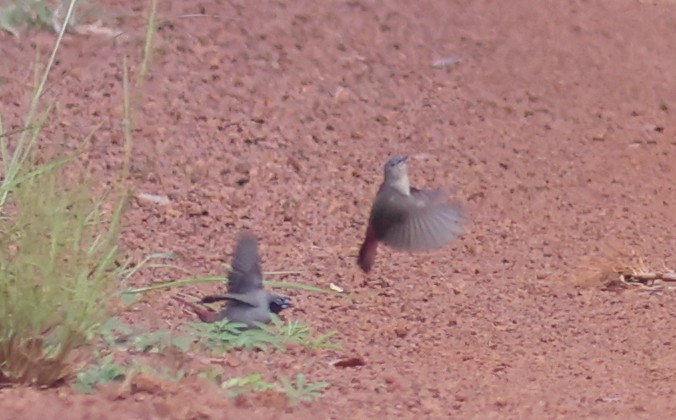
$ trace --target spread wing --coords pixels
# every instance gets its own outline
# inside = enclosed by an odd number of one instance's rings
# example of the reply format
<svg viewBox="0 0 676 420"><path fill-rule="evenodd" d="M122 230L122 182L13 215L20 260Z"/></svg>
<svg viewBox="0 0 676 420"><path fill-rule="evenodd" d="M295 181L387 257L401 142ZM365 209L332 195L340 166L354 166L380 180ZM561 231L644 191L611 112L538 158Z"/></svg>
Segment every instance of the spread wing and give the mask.
<svg viewBox="0 0 676 420"><path fill-rule="evenodd" d="M203 297L201 300L202 303L213 303L219 301L223 301L238 302L243 303L252 307L256 307L259 305L258 298L259 298L256 292L245 294L234 294L228 293L216 295L211 295Z"/></svg>
<svg viewBox="0 0 676 420"><path fill-rule="evenodd" d="M441 200L441 195L440 191L420 190L411 188L411 194L407 196L396 191L383 194L381 199L377 199L372 211L371 222L378 239L392 248L409 251L425 251L438 249L463 232L462 225L466 220L465 212L458 203L447 203Z"/></svg>
<svg viewBox="0 0 676 420"><path fill-rule="evenodd" d="M231 266L231 270L228 276L228 294L243 294L263 288L262 281L263 279L259 253L258 252L257 240L252 234L243 234L239 239L236 247Z"/></svg>

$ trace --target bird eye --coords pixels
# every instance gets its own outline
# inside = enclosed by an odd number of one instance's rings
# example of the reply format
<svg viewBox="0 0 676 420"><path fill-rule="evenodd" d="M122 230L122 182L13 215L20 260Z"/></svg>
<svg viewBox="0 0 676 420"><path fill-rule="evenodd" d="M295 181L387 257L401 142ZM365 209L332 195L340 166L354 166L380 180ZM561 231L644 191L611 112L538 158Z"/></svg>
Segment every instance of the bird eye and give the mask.
<svg viewBox="0 0 676 420"><path fill-rule="evenodd" d="M404 156L395 156L389 159L386 165L388 168L392 168L396 166L406 162L406 157Z"/></svg>

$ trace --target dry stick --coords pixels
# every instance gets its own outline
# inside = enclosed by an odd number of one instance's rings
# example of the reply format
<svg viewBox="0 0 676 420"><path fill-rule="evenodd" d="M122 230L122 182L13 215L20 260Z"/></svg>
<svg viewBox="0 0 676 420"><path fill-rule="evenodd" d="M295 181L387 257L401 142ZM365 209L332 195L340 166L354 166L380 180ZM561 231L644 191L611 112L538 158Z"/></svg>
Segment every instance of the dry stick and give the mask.
<svg viewBox="0 0 676 420"><path fill-rule="evenodd" d="M641 284L649 287L653 286L656 281L669 282L676 282L676 272L672 270L664 272L619 272L621 282L627 284Z"/></svg>

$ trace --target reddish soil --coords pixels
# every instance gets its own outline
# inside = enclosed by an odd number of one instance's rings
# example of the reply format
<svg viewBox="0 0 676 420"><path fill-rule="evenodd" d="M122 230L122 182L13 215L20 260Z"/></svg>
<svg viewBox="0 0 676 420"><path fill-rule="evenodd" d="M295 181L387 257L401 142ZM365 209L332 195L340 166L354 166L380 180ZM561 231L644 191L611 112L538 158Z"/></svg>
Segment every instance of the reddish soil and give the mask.
<svg viewBox="0 0 676 420"><path fill-rule="evenodd" d="M310 380L331 383L323 400L290 408L275 393L233 401L205 382L192 378L116 398L113 391L81 396L67 386L47 391L18 388L0 390L1 418L236 418L241 415L257 418L668 418L676 415L675 290L604 291L600 281L583 282L587 268L614 244L640 254L649 267L676 267L676 166L676 53L676 4L668 1L464 1L230 2L159 1L158 16L165 21L157 34L150 78L135 90L134 191L169 196L167 207L134 200L127 214L123 240L128 254L138 259L152 252L173 251L183 256L179 263L198 275L221 274L240 228L253 228L260 238L265 270L303 269L305 273L287 279L325 287L334 282L350 292L353 300L288 290L296 305L285 317L304 321L318 331L337 330L343 350L279 353L235 352L213 362L235 375L263 371L269 379L305 372ZM99 123L88 158L101 180L118 170L121 162L122 61L127 55L136 75L143 48L146 1L104 2L105 25L126 30L121 37L68 35L47 95L59 102L48 137L56 142L81 140ZM416 186L445 188L466 204L473 220L463 236L439 252L413 255L382 249L368 277L357 270L355 258L386 157L398 153L410 155L409 171ZM6 129L19 126L36 49L45 57L55 36L33 32L20 40L0 34L1 111ZM154 293L123 316L130 321L169 329L195 319L174 300L176 289ZM339 369L329 363L342 357L361 357L365 366ZM217 291L216 285L199 285L180 290L193 296ZM145 272L138 285L177 277ZM189 366L207 355L194 354ZM170 356L155 362L178 363Z"/></svg>

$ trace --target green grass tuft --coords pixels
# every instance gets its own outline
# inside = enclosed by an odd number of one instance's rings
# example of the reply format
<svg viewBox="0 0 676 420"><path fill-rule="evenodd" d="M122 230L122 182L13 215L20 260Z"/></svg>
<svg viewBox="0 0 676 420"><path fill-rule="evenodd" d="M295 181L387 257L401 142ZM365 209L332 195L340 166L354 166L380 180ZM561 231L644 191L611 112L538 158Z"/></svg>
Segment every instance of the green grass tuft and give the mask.
<svg viewBox="0 0 676 420"><path fill-rule="evenodd" d="M105 320L108 296L117 281L114 262L117 251L119 216L112 218L103 211L102 201L94 201L86 184L64 186L65 175L60 170L47 172L25 180L13 189L10 200L3 210L0 222L0 365L0 381L25 382L41 385L50 385L67 375L71 351L85 342L88 332Z"/></svg>
<svg viewBox="0 0 676 420"><path fill-rule="evenodd" d="M156 283L146 286L126 289L123 294L129 295L145 293L162 289L182 287L204 283L218 283L227 284L227 277L223 276L212 276L208 277L202 277L188 278L171 281L161 282ZM265 280L263 285L273 288L277 288L295 290L301 290L314 293L323 294L327 294L346 297L347 295L330 289L294 282ZM299 271L279 271L265 272L264 276L268 277L271 276L295 274L302 273ZM167 264L154 264L153 267L158 268L171 268L186 271L178 266Z"/></svg>
<svg viewBox="0 0 676 420"><path fill-rule="evenodd" d="M6 134L0 124L0 146L3 176L0 185L0 382L15 382L43 386L55 385L71 373L76 349L89 340L107 316L109 295L119 283L120 274L115 264L119 231L126 193L120 188L95 198L85 173L74 164L77 156L58 157L44 164L37 164L44 156L38 155L36 147L41 138L41 130L52 108L41 101L47 80L65 31L63 23L44 71L36 77L39 82L23 122L24 129ZM64 22L71 22L75 4L74 0L67 3Z"/></svg>
<svg viewBox="0 0 676 420"><path fill-rule="evenodd" d="M150 66L154 36L157 29L156 13L157 7L157 0L150 0L148 18L146 28L146 34L144 46L143 58L141 64L139 75L141 78L146 76Z"/></svg>

